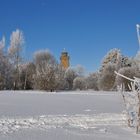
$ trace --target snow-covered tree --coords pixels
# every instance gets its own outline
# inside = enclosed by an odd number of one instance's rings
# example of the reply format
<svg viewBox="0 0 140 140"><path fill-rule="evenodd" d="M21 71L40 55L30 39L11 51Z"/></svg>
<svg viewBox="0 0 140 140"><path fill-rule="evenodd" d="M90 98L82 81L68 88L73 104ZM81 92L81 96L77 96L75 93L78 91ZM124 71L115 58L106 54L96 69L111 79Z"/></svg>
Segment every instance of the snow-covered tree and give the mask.
<svg viewBox="0 0 140 140"><path fill-rule="evenodd" d="M73 82L73 89L77 89L82 90L86 89L86 81L84 77L76 77Z"/></svg>
<svg viewBox="0 0 140 140"><path fill-rule="evenodd" d="M77 74L74 68L69 67L65 72L65 78L68 84L68 88L70 91L73 87L73 81L77 76Z"/></svg>
<svg viewBox="0 0 140 140"><path fill-rule="evenodd" d="M140 51L138 51L136 55L133 59L133 60L135 64L136 65L137 65L140 71Z"/></svg>
<svg viewBox="0 0 140 140"><path fill-rule="evenodd" d="M25 73L24 87L24 89L33 89L34 83L35 67L35 66L33 62L29 62L26 64L26 68L24 73Z"/></svg>
<svg viewBox="0 0 140 140"><path fill-rule="evenodd" d="M8 50L9 54L9 55L11 58L12 63L16 66L14 67L18 67L18 66L20 63L22 58L21 53L23 48L24 40L23 32L21 30L17 29L16 31L13 31L10 37L10 46Z"/></svg>
<svg viewBox="0 0 140 140"><path fill-rule="evenodd" d="M115 81L116 75L115 76L114 72L116 69L116 64L113 64L109 63L108 65L107 63L103 70L100 74L98 80L98 86L100 90L108 90L106 91L110 90L113 90L114 88Z"/></svg>
<svg viewBox="0 0 140 140"><path fill-rule="evenodd" d="M5 37L3 36L1 41L0 42L0 52L4 52L3 51L5 47Z"/></svg>
<svg viewBox="0 0 140 140"><path fill-rule="evenodd" d="M55 73L56 89L57 90L62 90L67 89L68 85L68 84L65 78L65 67L64 69L61 65L57 65Z"/></svg>
<svg viewBox="0 0 140 140"><path fill-rule="evenodd" d="M87 89L99 90L98 89L98 82L99 74L97 73L91 73L93 74L89 74L86 78L86 83Z"/></svg>
<svg viewBox="0 0 140 140"><path fill-rule="evenodd" d="M22 50L24 42L23 32L21 30L17 29L16 31L13 31L10 37L10 47L8 48L9 58L10 56L10 61L14 68L13 76L14 80L13 85L14 83L13 87L14 85L14 89L18 89L19 77L19 65L21 64L22 58Z"/></svg>
<svg viewBox="0 0 140 140"><path fill-rule="evenodd" d="M28 89L33 89L34 78L35 72L35 66L32 62L28 62L24 64L21 64L19 67L20 82L19 80L19 89L25 89L23 90Z"/></svg>
<svg viewBox="0 0 140 140"><path fill-rule="evenodd" d="M85 75L85 68L81 65L77 65L77 66L73 68L77 75L78 76L80 77Z"/></svg>
<svg viewBox="0 0 140 140"><path fill-rule="evenodd" d="M46 90L50 90L52 91L56 89L56 82L55 75L56 71L57 63L54 57L49 51L45 50L43 50L35 52L34 56L34 60L36 68L35 81L35 88L38 89Z"/></svg>
<svg viewBox="0 0 140 140"><path fill-rule="evenodd" d="M122 56L120 50L115 48L116 49L112 49L107 53L102 62L101 68L100 72L101 71L105 68L107 64L114 64L118 65L118 68L121 64L120 65L121 61Z"/></svg>
<svg viewBox="0 0 140 140"><path fill-rule="evenodd" d="M120 67L118 68L127 67L131 67L133 63L133 59L126 56L121 55L123 56L121 58Z"/></svg>
<svg viewBox="0 0 140 140"><path fill-rule="evenodd" d="M125 56L121 54L120 50L115 48L115 49L110 50L104 58L102 62L102 63L101 67L98 81L99 89L103 90L107 90L116 89L116 86L115 81L116 75L114 75L114 70L118 71L122 68L127 67L132 67L133 64L134 66L133 59Z"/></svg>
<svg viewBox="0 0 140 140"><path fill-rule="evenodd" d="M110 63L111 64L116 64L116 66L117 70L118 70L123 67L131 67L133 62L133 59L128 57L121 54L120 50L115 48L115 49L110 50L104 58L102 62L101 71L103 70L106 65Z"/></svg>
<svg viewBox="0 0 140 140"><path fill-rule="evenodd" d="M0 42L0 89L9 89L11 86L11 66L9 62L8 58L4 50L5 48L5 38L4 36Z"/></svg>

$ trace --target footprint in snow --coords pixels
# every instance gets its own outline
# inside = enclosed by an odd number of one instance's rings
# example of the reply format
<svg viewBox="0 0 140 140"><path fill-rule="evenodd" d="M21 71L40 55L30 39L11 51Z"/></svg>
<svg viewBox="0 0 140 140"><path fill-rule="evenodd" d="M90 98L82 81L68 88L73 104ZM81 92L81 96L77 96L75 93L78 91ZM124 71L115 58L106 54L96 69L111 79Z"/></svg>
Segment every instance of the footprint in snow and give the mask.
<svg viewBox="0 0 140 140"><path fill-rule="evenodd" d="M87 109L83 111L87 112L90 112L92 110L89 109Z"/></svg>

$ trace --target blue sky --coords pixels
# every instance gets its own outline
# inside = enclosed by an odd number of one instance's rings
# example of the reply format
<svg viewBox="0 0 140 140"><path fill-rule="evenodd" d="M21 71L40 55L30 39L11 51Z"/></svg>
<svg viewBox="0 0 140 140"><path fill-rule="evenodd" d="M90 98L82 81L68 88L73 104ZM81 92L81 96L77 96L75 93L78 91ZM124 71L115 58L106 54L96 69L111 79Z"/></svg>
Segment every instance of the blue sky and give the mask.
<svg viewBox="0 0 140 140"><path fill-rule="evenodd" d="M72 66L79 64L83 65L89 72L95 71L100 67L101 61L106 53L113 48L119 48L123 54L129 56L133 56L137 53L138 49L138 44L136 32L136 24L140 22L140 0L0 0L0 38L5 35L7 42L7 47L8 45L11 32L17 28L21 29L24 33L26 44L26 54L27 58L32 58L32 54L37 50L44 49L49 49L55 56L59 60L61 52L64 47L69 52Z"/></svg>

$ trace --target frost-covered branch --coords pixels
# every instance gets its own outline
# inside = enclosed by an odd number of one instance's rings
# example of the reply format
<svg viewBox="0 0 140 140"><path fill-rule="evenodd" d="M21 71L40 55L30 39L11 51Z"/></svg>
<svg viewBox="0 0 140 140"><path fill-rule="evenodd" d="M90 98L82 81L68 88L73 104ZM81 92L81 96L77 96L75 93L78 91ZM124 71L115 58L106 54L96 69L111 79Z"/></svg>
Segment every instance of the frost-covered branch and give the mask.
<svg viewBox="0 0 140 140"><path fill-rule="evenodd" d="M140 132L139 131L140 123L140 79L135 77L133 78L135 79L132 79L117 72L114 73L124 78L131 81L131 85L128 87L130 88L132 92L126 92L123 90L123 85L120 89L122 88L122 90L119 91L121 91L121 95L122 95L126 110L128 118L128 126L131 127L132 127L132 126L136 128L136 133Z"/></svg>

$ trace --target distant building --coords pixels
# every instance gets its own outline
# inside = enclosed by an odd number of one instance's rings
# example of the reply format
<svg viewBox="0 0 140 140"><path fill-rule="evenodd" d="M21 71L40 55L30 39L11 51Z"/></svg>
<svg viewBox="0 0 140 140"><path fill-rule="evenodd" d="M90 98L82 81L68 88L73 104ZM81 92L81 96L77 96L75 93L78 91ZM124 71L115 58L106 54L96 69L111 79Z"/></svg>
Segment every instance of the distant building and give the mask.
<svg viewBox="0 0 140 140"><path fill-rule="evenodd" d="M66 70L70 65L70 61L69 63L70 58L68 54L69 53L65 51L65 48L61 54L60 60L61 62L61 66L63 66Z"/></svg>

